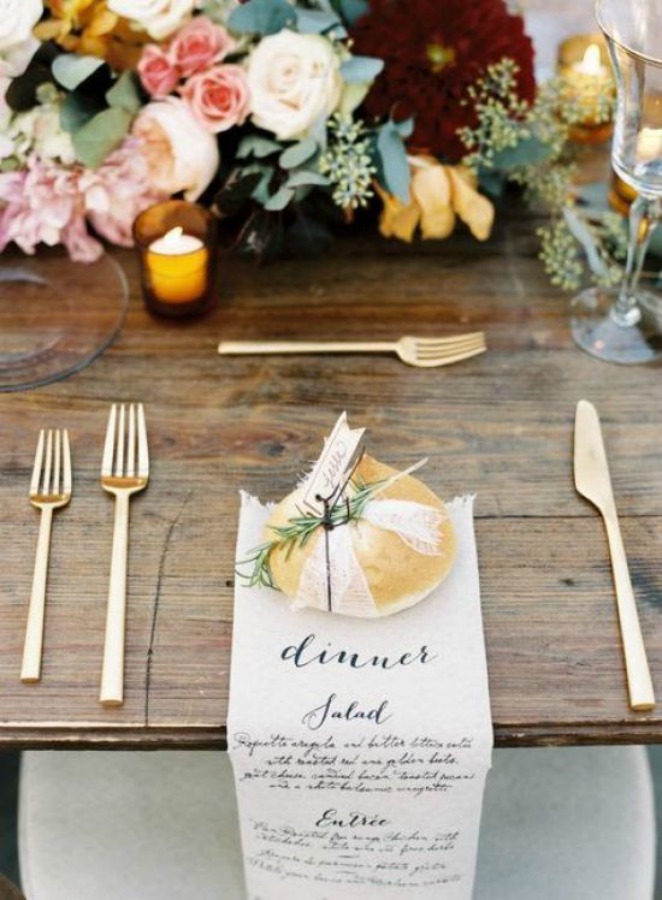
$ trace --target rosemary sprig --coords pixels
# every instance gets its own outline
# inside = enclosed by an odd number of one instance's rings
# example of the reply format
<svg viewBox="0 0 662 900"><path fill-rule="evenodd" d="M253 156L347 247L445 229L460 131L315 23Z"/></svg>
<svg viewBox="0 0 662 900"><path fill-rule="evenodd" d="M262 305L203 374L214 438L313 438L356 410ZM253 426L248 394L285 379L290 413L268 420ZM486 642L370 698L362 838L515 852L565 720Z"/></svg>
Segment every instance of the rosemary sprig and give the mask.
<svg viewBox="0 0 662 900"><path fill-rule="evenodd" d="M256 547L246 559L240 562L240 566L252 566L250 574L238 571L239 576L245 580L248 587L258 586L263 587L276 588L273 578L270 561L272 552L277 549L284 549L286 556L296 547L304 547L317 529L325 524L325 517L317 515L298 509L299 515L292 518L283 526L270 526L275 534L275 538ZM367 504L385 485L385 480L367 483L359 477L351 482L354 493L343 502L339 501L328 513L331 527L347 524L361 518Z"/></svg>

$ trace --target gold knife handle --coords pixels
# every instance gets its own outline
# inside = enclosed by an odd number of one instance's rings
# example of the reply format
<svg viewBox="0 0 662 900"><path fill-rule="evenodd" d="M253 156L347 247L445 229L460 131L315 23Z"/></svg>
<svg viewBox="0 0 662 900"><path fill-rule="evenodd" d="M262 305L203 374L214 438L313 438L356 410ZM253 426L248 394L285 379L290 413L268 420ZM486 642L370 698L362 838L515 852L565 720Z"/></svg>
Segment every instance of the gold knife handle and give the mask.
<svg viewBox="0 0 662 900"><path fill-rule="evenodd" d="M623 543L615 509L604 512L617 600L617 604L626 668L630 705L633 710L643 711L654 709L656 701L632 587Z"/></svg>

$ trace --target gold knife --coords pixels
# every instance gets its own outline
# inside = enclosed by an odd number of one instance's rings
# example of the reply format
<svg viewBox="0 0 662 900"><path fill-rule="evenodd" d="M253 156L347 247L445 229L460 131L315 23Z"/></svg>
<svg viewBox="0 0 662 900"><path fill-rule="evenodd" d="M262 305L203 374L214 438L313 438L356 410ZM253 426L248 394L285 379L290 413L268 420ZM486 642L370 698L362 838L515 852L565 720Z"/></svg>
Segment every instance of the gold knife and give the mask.
<svg viewBox="0 0 662 900"><path fill-rule="evenodd" d="M631 708L639 711L652 710L655 705L654 692L619 525L598 414L594 406L586 400L580 400L577 406L575 423L574 467L575 485L578 492L597 507L602 515L606 528L613 572Z"/></svg>

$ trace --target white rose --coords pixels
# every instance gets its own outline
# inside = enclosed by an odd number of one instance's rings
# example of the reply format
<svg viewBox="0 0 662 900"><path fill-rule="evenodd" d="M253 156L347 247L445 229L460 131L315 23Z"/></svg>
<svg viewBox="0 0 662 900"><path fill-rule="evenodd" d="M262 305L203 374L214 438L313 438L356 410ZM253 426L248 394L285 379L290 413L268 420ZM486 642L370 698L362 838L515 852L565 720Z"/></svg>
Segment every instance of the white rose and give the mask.
<svg viewBox="0 0 662 900"><path fill-rule="evenodd" d="M15 77L23 73L39 45L39 41L32 36L32 30L43 14L43 5L42 0L0 0L0 76Z"/></svg>
<svg viewBox="0 0 662 900"><path fill-rule="evenodd" d="M342 90L342 81L339 70L340 62L331 43L320 35L300 34L285 29L278 33L265 37L252 52L247 62L247 74L251 100L252 119L255 125L273 133L282 141L303 136L318 119L328 117L338 106Z"/></svg>
<svg viewBox="0 0 662 900"><path fill-rule="evenodd" d="M185 191L185 199L193 201L199 197L212 180L220 164L220 159L216 137L201 126L182 99L171 97L164 100L149 102L139 113L133 125L133 134L141 140L141 149L148 162L151 183L157 189L169 194Z"/></svg>
<svg viewBox="0 0 662 900"><path fill-rule="evenodd" d="M0 54L4 55L6 51L24 43L32 37L32 30L43 14L43 5L42 0L0 0Z"/></svg>
<svg viewBox="0 0 662 900"><path fill-rule="evenodd" d="M153 39L159 41L169 36L179 29L182 24L190 18L197 4L197 0L108 0L107 7L113 13L128 20L147 32Z"/></svg>

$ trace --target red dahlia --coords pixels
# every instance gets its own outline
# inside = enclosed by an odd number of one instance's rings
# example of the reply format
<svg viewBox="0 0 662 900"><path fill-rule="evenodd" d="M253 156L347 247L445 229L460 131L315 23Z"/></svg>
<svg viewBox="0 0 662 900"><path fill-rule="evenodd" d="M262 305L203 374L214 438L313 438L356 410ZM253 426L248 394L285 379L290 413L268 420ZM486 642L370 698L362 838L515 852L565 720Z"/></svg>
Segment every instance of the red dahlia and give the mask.
<svg viewBox="0 0 662 900"><path fill-rule="evenodd" d="M386 64L365 100L368 113L377 117L392 116L398 120L414 116L415 130L408 142L410 146L441 157L450 162L457 162L466 152L456 133L460 127L475 125L476 117L471 105L464 105L468 87L484 73L488 65L509 57L519 65L517 92L522 99L532 101L535 91L532 42L525 33L522 17L508 13L504 0L370 0L370 11L357 21L352 30L353 54L380 57Z"/></svg>

